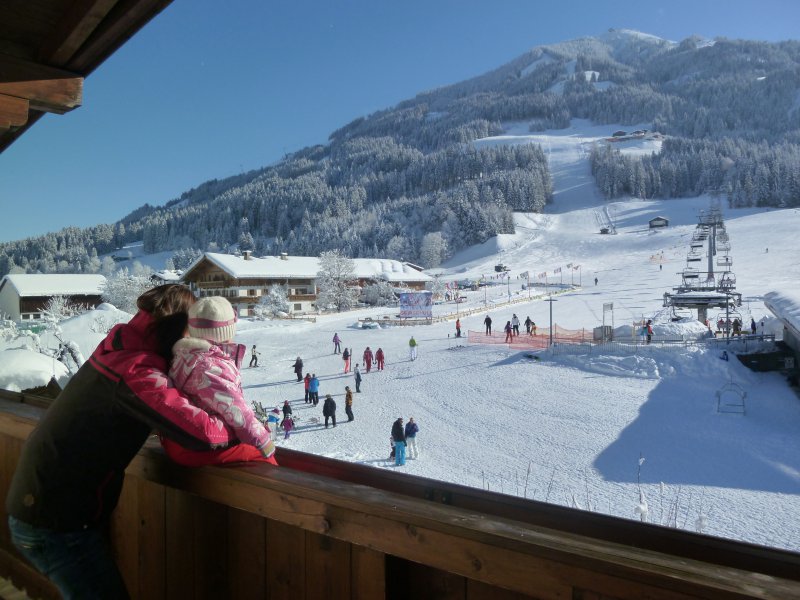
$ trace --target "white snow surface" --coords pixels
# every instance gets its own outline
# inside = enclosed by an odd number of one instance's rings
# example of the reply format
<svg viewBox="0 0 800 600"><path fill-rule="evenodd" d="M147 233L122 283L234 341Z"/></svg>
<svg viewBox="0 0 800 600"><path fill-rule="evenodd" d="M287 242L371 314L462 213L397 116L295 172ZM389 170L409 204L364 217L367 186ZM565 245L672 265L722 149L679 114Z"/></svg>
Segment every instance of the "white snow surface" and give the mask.
<svg viewBox="0 0 800 600"><path fill-rule="evenodd" d="M800 551L800 400L779 374L749 371L728 351L730 360L722 360L722 348L690 343L641 347L621 343L614 349L570 352L524 351L454 339L454 319L460 315L463 330L481 331L488 311L498 332L514 312L523 320L529 315L543 329L552 321L562 328L590 330L604 323L613 324L617 341L633 341L641 318L654 319L655 338L666 335L694 339L706 332L704 326L691 319L674 323L662 305L663 294L679 284L699 212L709 207L710 198L604 202L594 187L587 160L589 144L619 128L576 121L571 128L528 137L547 151L554 179L555 199L544 214L515 214L517 233L499 236L458 254L436 271L448 281L485 276L493 285L479 291L465 291L466 302L434 305L434 315L450 315L452 320L425 326L360 328L358 319L397 314L397 309L368 309L319 317L315 320L238 321L237 341L260 350L260 367L242 369L244 396L269 408L289 401L298 417L298 429L278 445L323 456L624 517L693 530L700 525L707 534ZM722 203L744 323L765 320L764 332L781 333L781 324L763 305L768 291L800 298L800 276L794 241L800 225L800 210L726 209ZM355 387L331 341L336 331L359 364L366 345L386 352L386 370L363 375L362 393L355 394L353 423L345 421L344 386ZM324 429L321 405L315 408L303 402L303 386L293 377L292 366L298 354L321 381L320 396L331 393L338 404L336 428ZM388 460L391 423L399 416L418 422L420 456L398 467ZM718 413L718 397L740 401L743 392L746 414ZM618 235L599 235L598 222L613 217ZM671 220L669 228L649 230L648 220L660 214ZM419 344L417 361L408 359L408 340L412 334ZM574 283L576 287L545 301L546 294ZM509 277L495 273L494 265L501 262L510 267ZM95 339L78 340L86 357ZM519 132L510 125L506 134L519 136L527 127L518 123ZM10 370L22 377L26 370L16 362ZM535 289L522 289L528 271ZM523 302L505 306L508 295ZM464 317L464 310L481 309L486 310ZM636 483L641 462L641 497ZM475 143L507 143L496 138ZM6 377L4 386L21 384Z"/></svg>

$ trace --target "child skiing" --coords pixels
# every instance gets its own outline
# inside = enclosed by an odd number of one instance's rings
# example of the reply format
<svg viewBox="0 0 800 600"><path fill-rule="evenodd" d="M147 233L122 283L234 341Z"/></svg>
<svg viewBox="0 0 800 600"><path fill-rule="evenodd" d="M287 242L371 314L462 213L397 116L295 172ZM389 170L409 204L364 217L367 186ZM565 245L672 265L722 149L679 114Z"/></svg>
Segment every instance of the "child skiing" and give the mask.
<svg viewBox="0 0 800 600"><path fill-rule="evenodd" d="M256 345L253 345L251 351L251 359L249 365L249 367L257 367L258 365L258 355L261 355L260 354L256 349Z"/></svg>
<svg viewBox="0 0 800 600"><path fill-rule="evenodd" d="M284 436L284 440L288 440L290 436L291 431L295 428L295 424L293 416L290 414L284 419L283 426L285 434Z"/></svg>
<svg viewBox="0 0 800 600"><path fill-rule="evenodd" d="M344 374L348 374L350 370L351 354L351 349L345 348L342 354L342 356L344 363Z"/></svg>
<svg viewBox="0 0 800 600"><path fill-rule="evenodd" d="M412 335L409 341L410 359L411 361L415 361L417 357L417 349L418 345L414 337Z"/></svg>
<svg viewBox="0 0 800 600"><path fill-rule="evenodd" d="M356 389L356 393L361 393L360 387L362 379L358 364L355 365L354 376Z"/></svg>
<svg viewBox="0 0 800 600"><path fill-rule="evenodd" d="M338 333L335 333L332 340L334 345L334 354L342 353L341 352L341 348L340 346L341 340L338 335Z"/></svg>

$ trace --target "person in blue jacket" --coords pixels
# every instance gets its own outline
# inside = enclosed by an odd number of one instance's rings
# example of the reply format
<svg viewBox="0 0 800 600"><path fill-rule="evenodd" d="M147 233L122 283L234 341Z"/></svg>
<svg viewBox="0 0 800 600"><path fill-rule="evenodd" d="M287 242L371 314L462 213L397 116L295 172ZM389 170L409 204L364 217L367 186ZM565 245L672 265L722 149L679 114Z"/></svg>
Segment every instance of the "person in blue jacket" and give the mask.
<svg viewBox="0 0 800 600"><path fill-rule="evenodd" d="M319 401L319 381L316 374L312 374L311 378L309 382L309 397L313 404L313 406L317 406Z"/></svg>
<svg viewBox="0 0 800 600"><path fill-rule="evenodd" d="M406 423L404 431L406 439L406 446L409 459L416 459L419 454L416 442L416 436L419 430L418 426L413 417L410 417L408 423Z"/></svg>

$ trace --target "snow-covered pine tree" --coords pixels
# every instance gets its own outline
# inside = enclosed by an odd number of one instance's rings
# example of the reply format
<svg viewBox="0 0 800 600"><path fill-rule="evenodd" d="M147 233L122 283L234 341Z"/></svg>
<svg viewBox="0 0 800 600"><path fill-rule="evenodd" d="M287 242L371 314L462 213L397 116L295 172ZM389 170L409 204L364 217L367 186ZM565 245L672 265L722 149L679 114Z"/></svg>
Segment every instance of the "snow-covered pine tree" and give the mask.
<svg viewBox="0 0 800 600"><path fill-rule="evenodd" d="M317 308L324 311L329 307L335 307L337 311L348 310L356 305L359 292L355 275L355 264L353 260L343 255L337 250L320 253L320 270L317 274L318 283Z"/></svg>

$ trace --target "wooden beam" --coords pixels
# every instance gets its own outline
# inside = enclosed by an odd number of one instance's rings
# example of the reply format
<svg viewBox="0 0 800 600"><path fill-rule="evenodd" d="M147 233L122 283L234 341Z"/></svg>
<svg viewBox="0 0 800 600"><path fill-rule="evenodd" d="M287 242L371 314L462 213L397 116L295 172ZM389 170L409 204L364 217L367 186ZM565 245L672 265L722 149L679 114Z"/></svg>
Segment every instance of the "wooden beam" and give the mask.
<svg viewBox="0 0 800 600"><path fill-rule="evenodd" d="M83 78L75 73L42 65L0 53L0 94L17 97L29 101L31 109L60 114L67 112L81 105L82 100Z"/></svg>
<svg viewBox="0 0 800 600"><path fill-rule="evenodd" d="M51 35L41 45L38 55L40 62L56 66L63 66L71 59L117 3L117 0L76 0L68 9L59 21Z"/></svg>
<svg viewBox="0 0 800 600"><path fill-rule="evenodd" d="M106 17L92 33L75 55L63 66L67 68L87 75L112 54L154 17L170 4L173 0L119 0Z"/></svg>
<svg viewBox="0 0 800 600"><path fill-rule="evenodd" d="M16 127L24 125L28 120L29 103L27 99L0 94L0 127L5 128Z"/></svg>

